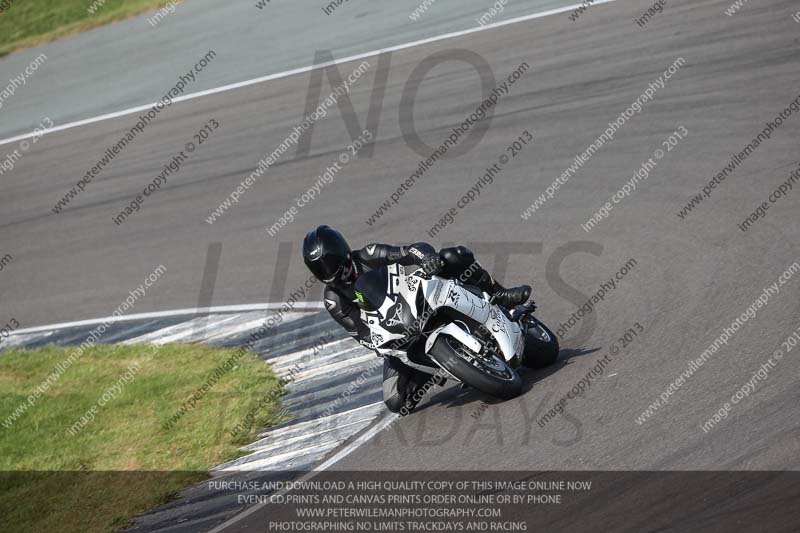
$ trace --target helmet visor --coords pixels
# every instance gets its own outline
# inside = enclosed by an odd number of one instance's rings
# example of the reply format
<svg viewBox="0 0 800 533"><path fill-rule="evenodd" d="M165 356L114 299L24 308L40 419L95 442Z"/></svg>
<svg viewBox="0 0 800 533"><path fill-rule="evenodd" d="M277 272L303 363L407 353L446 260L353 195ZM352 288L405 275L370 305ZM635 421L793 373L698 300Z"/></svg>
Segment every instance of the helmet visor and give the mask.
<svg viewBox="0 0 800 533"><path fill-rule="evenodd" d="M325 283L329 283L335 280L342 272L346 259L337 255L323 255L321 258L307 263L309 268L316 278Z"/></svg>

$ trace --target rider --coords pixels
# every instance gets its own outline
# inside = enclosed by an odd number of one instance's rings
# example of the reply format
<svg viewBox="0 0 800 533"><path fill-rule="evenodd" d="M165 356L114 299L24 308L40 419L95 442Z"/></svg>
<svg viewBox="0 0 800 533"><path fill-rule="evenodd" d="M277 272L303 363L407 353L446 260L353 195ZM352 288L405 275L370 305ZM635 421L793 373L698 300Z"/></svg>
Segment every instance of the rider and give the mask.
<svg viewBox="0 0 800 533"><path fill-rule="evenodd" d="M421 242L408 246L393 246L385 244L371 244L352 252L343 236L336 230L326 225L321 225L307 234L303 243L303 255L305 264L316 278L326 284L324 295L325 307L334 319L352 336L363 345L374 350L369 327L362 321L354 289L355 282L360 275L373 269L393 263L419 266L426 275L437 274L446 278L457 278L469 270L469 275L462 282L472 285L493 296L498 304L509 308L528 300L532 288L526 285L505 289L490 276L488 272L478 265L471 251L463 246L442 249L438 254L431 245ZM383 391L384 401L390 411L399 413L405 404L404 413L411 412L419 399L414 393L425 385L430 375L412 368L393 357L385 357L384 361L383 378Z"/></svg>

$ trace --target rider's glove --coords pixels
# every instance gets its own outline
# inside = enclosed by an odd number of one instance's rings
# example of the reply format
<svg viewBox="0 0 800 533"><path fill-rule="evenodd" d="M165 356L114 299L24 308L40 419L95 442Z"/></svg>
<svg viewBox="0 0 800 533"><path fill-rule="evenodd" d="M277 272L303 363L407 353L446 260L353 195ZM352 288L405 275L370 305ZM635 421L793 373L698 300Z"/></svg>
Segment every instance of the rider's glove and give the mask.
<svg viewBox="0 0 800 533"><path fill-rule="evenodd" d="M415 257L412 262L420 266L425 276L429 277L438 273L442 270L444 264L439 254L431 246L424 243L418 243L407 248L407 255Z"/></svg>
<svg viewBox="0 0 800 533"><path fill-rule="evenodd" d="M442 269L444 265L443 261L438 254L429 254L431 255L426 255L421 259L420 266L425 276L428 277L438 274Z"/></svg>

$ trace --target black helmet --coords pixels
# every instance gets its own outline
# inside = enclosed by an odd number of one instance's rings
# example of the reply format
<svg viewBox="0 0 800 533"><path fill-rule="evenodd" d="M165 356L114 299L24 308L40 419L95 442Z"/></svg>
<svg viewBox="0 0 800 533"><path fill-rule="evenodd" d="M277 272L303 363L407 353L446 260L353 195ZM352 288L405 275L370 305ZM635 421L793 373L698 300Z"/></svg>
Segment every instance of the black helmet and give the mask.
<svg viewBox="0 0 800 533"><path fill-rule="evenodd" d="M343 236L336 230L326 225L321 225L307 234L304 239L303 246L303 258L307 267L315 277L324 283L332 283L342 276L351 262L350 257L351 250Z"/></svg>

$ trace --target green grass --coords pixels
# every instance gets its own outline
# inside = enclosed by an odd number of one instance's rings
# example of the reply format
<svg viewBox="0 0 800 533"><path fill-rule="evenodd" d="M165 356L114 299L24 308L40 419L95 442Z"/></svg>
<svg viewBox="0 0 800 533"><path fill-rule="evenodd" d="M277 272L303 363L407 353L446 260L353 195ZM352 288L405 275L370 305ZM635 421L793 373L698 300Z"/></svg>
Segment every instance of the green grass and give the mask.
<svg viewBox="0 0 800 533"><path fill-rule="evenodd" d="M0 515L13 531L107 531L126 526L131 517L168 500L188 484L207 478L207 468L240 455L238 448L248 437L234 439L228 433L266 393L282 385L267 366L248 351L169 431L163 426L183 403L205 384L216 368L236 352L202 345L166 345L157 350L151 345L129 346L99 345L87 350L28 411L8 428L0 424ZM0 422L3 422L75 347L46 347L30 351L13 350L0 354ZM258 411L254 423L265 427L281 420L279 400ZM72 436L68 430L94 405L98 405L94 420ZM117 383L117 396L99 407L98 400Z"/></svg>
<svg viewBox="0 0 800 533"><path fill-rule="evenodd" d="M88 8L93 5L94 0L6 0L11 5L0 14L0 57L13 51L34 46L57 39L61 37L103 25L151 10L166 4L166 0L106 0L102 6L98 4L104 0L98 0L97 9L93 15L88 12Z"/></svg>

